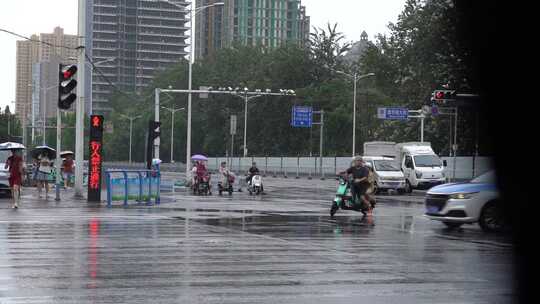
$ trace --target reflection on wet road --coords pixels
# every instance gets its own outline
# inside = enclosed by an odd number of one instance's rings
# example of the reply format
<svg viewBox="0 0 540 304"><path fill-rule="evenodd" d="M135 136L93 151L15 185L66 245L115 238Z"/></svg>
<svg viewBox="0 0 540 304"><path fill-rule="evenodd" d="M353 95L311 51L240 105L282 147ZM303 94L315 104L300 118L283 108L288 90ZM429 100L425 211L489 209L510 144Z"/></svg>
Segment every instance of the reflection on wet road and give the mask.
<svg viewBox="0 0 540 304"><path fill-rule="evenodd" d="M243 193L236 193L231 197L193 197L183 193L170 197L170 202L157 207L103 208L87 206L80 202L42 202L27 197L22 208L15 212L7 208L7 202L0 201L0 260L0 303L429 303L509 303L513 298L511 248L508 236L485 234L476 226L468 226L456 231L449 231L442 225L423 219L421 204L381 198L372 223L357 213L340 211L333 220L327 215L333 189L331 181L312 190L302 184L294 188L287 188L287 182L268 184L268 196L255 198Z"/></svg>

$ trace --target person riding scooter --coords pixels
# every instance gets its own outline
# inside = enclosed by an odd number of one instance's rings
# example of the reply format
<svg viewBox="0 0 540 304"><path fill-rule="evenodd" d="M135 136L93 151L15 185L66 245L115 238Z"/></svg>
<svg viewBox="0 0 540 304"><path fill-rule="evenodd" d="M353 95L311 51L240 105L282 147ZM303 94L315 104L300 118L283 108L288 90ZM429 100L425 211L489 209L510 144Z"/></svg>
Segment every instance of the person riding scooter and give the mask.
<svg viewBox="0 0 540 304"><path fill-rule="evenodd" d="M356 157L354 161L354 166L350 167L344 172L352 176L351 191L354 199L359 202L369 202L365 196L366 192L370 185L368 180L369 174L369 169L365 165L363 161L360 157Z"/></svg>
<svg viewBox="0 0 540 304"><path fill-rule="evenodd" d="M257 167L256 162L254 162L253 161L252 166L248 171L248 172L246 179L246 183L248 184L248 188L250 186L254 175L260 175L259 170ZM261 192L264 192L264 189L262 185L261 186Z"/></svg>
<svg viewBox="0 0 540 304"><path fill-rule="evenodd" d="M226 162L222 162L220 167L219 170L220 176L220 180L218 183L219 195L220 193L220 196L222 191L226 191L230 194L232 194L233 190L232 184L234 183L234 174L227 169L227 164Z"/></svg>
<svg viewBox="0 0 540 304"><path fill-rule="evenodd" d="M248 171L246 179L247 189L250 195L254 193L257 195L260 194L264 195L264 189L261 176L255 162L253 162L251 167Z"/></svg>
<svg viewBox="0 0 540 304"><path fill-rule="evenodd" d="M210 194L211 196L211 186L210 179L211 177L203 161L197 161L195 167L195 185L194 189L197 189L198 192L201 184L205 184L207 187L207 193L205 194Z"/></svg>

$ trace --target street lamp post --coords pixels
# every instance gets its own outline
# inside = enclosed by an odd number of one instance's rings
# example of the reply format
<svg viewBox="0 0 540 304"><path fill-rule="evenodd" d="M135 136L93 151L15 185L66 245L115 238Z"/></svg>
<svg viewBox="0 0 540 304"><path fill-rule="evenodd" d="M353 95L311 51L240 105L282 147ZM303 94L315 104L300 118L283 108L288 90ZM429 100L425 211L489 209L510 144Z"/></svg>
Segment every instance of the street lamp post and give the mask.
<svg viewBox="0 0 540 304"><path fill-rule="evenodd" d="M129 116L121 114L119 115L129 120L130 122L130 128L129 147L129 162L131 165L132 161L132 131L133 121L138 118L142 117L142 115L134 116Z"/></svg>
<svg viewBox="0 0 540 304"><path fill-rule="evenodd" d="M200 7L193 9L193 0L190 3L191 8L185 11L189 12L190 16L189 20L190 22L190 43L188 75L188 107L187 109L188 113L187 117L186 160L186 176L189 176L190 169L188 165L190 161L191 149L191 123L192 101L192 65L194 61L193 55L195 42L193 36L193 27L194 23L193 21L197 13L198 13L205 9L212 7L218 6L222 6L225 4L223 2L219 2L209 5ZM156 106L155 121L159 121L159 89L156 89ZM186 9L184 7L172 2L165 0L158 0L154 2L165 2L182 9ZM159 144L155 148L155 157L159 157Z"/></svg>
<svg viewBox="0 0 540 304"><path fill-rule="evenodd" d="M362 79L367 77L374 76L376 75L373 73L369 73L364 75L358 76L358 73L354 73L354 75L351 75L344 72L338 71L337 70L338 73L346 75L353 78L354 79L353 98L353 127L352 148L352 156L354 157L356 153L356 149L355 151L356 145L356 104L357 86L357 82Z"/></svg>
<svg viewBox="0 0 540 304"><path fill-rule="evenodd" d="M189 63L188 90L191 91L192 90L192 67L194 60L193 56L194 52L195 41L193 38L193 30L194 20L197 13L207 8L215 6L222 6L225 4L223 2L215 3L211 5L201 7L195 10L193 8L193 0L190 4L191 8L189 12L190 14L190 48ZM190 161L191 151L191 133L192 99L192 92L188 93L188 107L187 130L187 140L186 151L186 178L189 174L190 169L188 165Z"/></svg>
<svg viewBox="0 0 540 304"><path fill-rule="evenodd" d="M244 92L242 93L237 93L232 95L236 96L243 97L245 103L244 128L243 157L247 157L247 123L248 103L249 101L258 97L264 96L271 91L269 89L266 90L266 94L261 91L262 90L257 90L256 93L261 93L256 95L250 96L248 97L249 88L244 88ZM289 95L295 95L295 92L292 90L280 89L280 95L286 96ZM220 88L223 89L224 91L224 88Z"/></svg>
<svg viewBox="0 0 540 304"><path fill-rule="evenodd" d="M163 106L161 107L171 112L172 117L171 118L171 146L170 151L171 149L171 154L170 159L172 164L174 161L173 157L174 153L173 154L174 148L174 114L178 111L185 110L185 108L178 108L176 109L172 108L168 108Z"/></svg>
<svg viewBox="0 0 540 304"><path fill-rule="evenodd" d="M43 132L42 139L42 145L46 145L46 125L47 99L47 93L50 89L57 88L59 87L56 85L54 85L46 88L39 86L36 88L41 92L45 91L44 92L44 94L43 107L40 106L40 110L42 108L43 116L42 127L43 127L42 134ZM34 87L34 85L30 84L27 85L30 87Z"/></svg>
<svg viewBox="0 0 540 304"><path fill-rule="evenodd" d="M352 78L354 82L353 87L353 125L352 146L352 156L354 157L356 153L356 108L357 82L362 79L368 77L375 76L375 74L373 73L369 73L362 75L359 76L358 73L350 74L342 71L331 69L333 68L327 67L328 68L333 71L339 74Z"/></svg>

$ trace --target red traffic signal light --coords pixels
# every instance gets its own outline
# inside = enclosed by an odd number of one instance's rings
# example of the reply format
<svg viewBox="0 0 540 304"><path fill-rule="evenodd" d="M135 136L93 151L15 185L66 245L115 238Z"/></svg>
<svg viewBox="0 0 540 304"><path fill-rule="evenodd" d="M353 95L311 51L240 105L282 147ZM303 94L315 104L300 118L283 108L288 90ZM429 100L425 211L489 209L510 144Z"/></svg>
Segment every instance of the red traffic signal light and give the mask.
<svg viewBox="0 0 540 304"><path fill-rule="evenodd" d="M437 90L433 92L433 99L436 101L440 102L444 102L457 99L456 98L456 91L454 90Z"/></svg>
<svg viewBox="0 0 540 304"><path fill-rule="evenodd" d="M72 103L76 100L76 94L72 92L77 86L77 82L74 78L77 71L77 65L65 65L59 64L59 83L58 108L66 110L70 108Z"/></svg>

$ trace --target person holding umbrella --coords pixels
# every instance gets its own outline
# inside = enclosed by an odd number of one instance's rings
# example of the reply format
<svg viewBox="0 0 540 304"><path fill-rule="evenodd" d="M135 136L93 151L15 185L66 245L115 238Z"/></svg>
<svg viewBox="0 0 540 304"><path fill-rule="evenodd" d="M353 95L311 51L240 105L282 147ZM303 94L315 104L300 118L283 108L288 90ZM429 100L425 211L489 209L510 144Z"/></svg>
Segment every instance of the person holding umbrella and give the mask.
<svg viewBox="0 0 540 304"><path fill-rule="evenodd" d="M62 164L63 169L64 187L67 189L70 184L71 179L74 173L74 169L73 152L69 151L65 151L61 153L61 157L65 157Z"/></svg>
<svg viewBox="0 0 540 304"><path fill-rule="evenodd" d="M49 188L49 176L52 171L52 163L51 159L53 159L56 157L55 150L47 146L40 146L35 148L32 154L38 161L38 165L36 177L37 181L38 191L38 197L41 197L42 189L44 186L46 194L46 198L48 198Z"/></svg>
<svg viewBox="0 0 540 304"><path fill-rule="evenodd" d="M22 178L24 174L24 164L21 154L21 149L12 149L12 154L7 160L5 165L5 169L8 169L10 173L9 181L9 185L11 189L12 199L13 204L11 208L16 209L19 207L20 191L22 183Z"/></svg>

